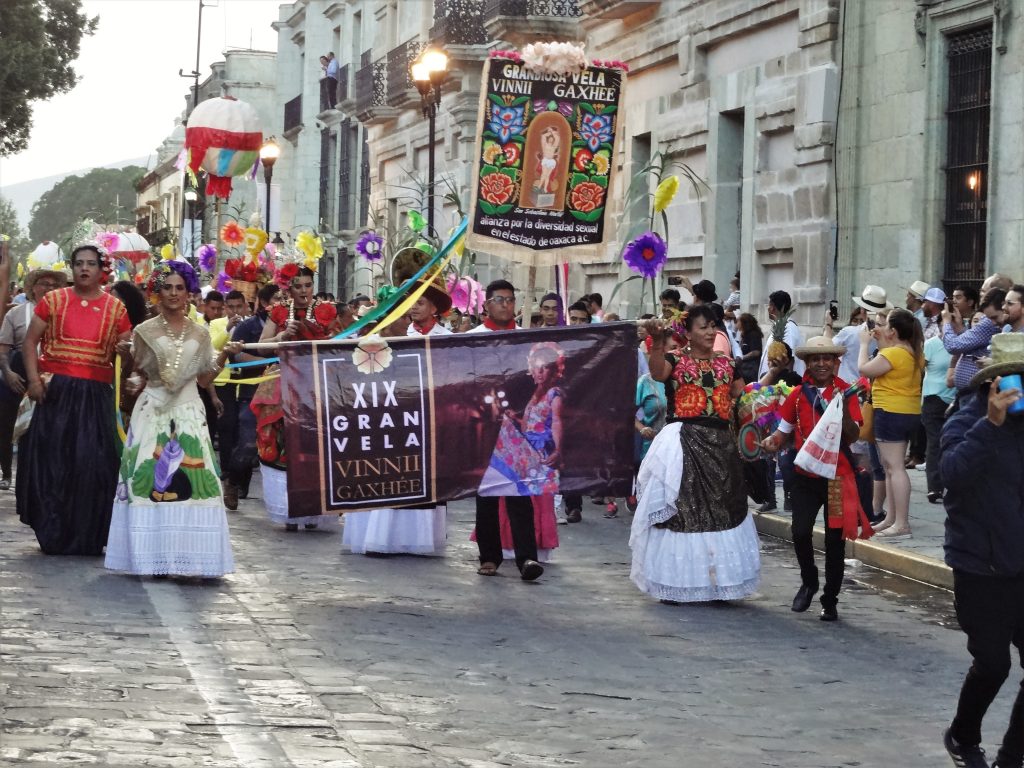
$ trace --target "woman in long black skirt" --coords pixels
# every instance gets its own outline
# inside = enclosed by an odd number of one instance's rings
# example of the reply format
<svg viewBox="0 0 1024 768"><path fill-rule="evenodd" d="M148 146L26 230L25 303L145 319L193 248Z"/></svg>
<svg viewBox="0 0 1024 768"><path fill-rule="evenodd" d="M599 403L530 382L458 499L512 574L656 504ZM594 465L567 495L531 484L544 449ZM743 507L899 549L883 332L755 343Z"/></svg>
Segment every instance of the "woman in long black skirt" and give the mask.
<svg viewBox="0 0 1024 768"><path fill-rule="evenodd" d="M128 338L131 325L123 303L101 290L112 263L102 246L83 243L72 252L73 286L49 292L37 306L23 344L28 396L36 403L31 425L19 444L16 496L19 519L33 529L44 554L101 555L107 538L117 479L118 459L116 445L112 363L117 342Z"/></svg>

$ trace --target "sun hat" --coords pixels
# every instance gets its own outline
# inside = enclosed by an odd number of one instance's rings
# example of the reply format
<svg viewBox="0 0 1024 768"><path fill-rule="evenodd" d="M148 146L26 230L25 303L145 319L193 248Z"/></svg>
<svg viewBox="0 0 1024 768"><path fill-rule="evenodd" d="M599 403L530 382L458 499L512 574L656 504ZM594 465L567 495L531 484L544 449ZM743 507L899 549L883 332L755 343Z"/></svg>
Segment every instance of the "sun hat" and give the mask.
<svg viewBox="0 0 1024 768"><path fill-rule="evenodd" d="M928 283L918 280L913 282L907 291L922 300L930 287Z"/></svg>
<svg viewBox="0 0 1024 768"><path fill-rule="evenodd" d="M67 283L67 274L63 271L44 269L36 269L27 273L24 279L23 288L25 294L29 296L31 301L31 293L37 281L45 277L50 278L58 282L58 287L65 287Z"/></svg>
<svg viewBox="0 0 1024 768"><path fill-rule="evenodd" d="M846 347L836 344L830 339L824 336L818 336L808 339L806 343L797 347L794 351L794 356L802 360L809 356L822 354L842 356L847 352Z"/></svg>
<svg viewBox="0 0 1024 768"><path fill-rule="evenodd" d="M946 300L946 294L941 288L935 287L930 287L924 296L924 301L926 301L938 304L943 304Z"/></svg>
<svg viewBox="0 0 1024 768"><path fill-rule="evenodd" d="M1024 333L1018 333L1010 332L997 334L991 338L991 355L992 363L979 370L970 380L969 388L974 389L990 379L1007 374L1024 373Z"/></svg>
<svg viewBox="0 0 1024 768"><path fill-rule="evenodd" d="M870 284L865 286L860 297L854 296L852 298L855 304L869 311L876 311L892 308L892 304L887 301L887 295L885 289L879 286Z"/></svg>

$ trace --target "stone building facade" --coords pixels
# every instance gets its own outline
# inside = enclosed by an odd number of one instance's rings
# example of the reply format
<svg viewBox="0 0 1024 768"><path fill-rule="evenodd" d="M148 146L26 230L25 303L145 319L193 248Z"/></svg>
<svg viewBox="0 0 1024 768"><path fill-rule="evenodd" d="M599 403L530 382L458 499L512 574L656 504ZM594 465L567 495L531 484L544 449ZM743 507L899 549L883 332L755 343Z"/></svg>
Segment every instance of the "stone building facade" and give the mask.
<svg viewBox="0 0 1024 768"><path fill-rule="evenodd" d="M625 195L635 174L654 161L685 165L703 182L684 186L668 212L670 259L665 274L710 277L724 298L730 276L741 271L743 304L764 320L767 294L782 287L793 295L801 324L816 327L829 300L838 296L844 310L864 282L880 283L898 300L911 280L948 281L953 258L957 280L976 280L994 268L1020 275L1021 219L1021 143L1018 138L1021 113L1021 9L1003 0L349 0L300 0L281 9L278 95L291 145L280 161L284 227L319 219L334 258L324 280L342 296L366 287L371 274L353 255L353 243L362 226L401 226L400 211L423 206L429 140L419 96L408 76L409 63L427 45L443 48L451 58L436 129L437 228L442 234L458 220L456 206L441 197L452 190L466 205L472 176L481 67L490 49L554 39L583 41L591 58L624 60L630 66L609 201L611 217L629 221ZM947 199L950 46L973 47L955 35L990 28L990 152L956 168L961 186L974 174L974 200ZM607 298L628 274L619 257L623 243L613 236L598 261L571 268L572 294L599 291ZM525 286L525 269L480 253L472 270L481 282L503 275ZM606 308L631 317L645 310L633 281ZM333 50L340 64L338 82L325 91L317 56ZM963 231L956 214L974 228L946 254L950 234ZM538 294L551 284L546 274L537 274ZM961 92L964 105L977 98Z"/></svg>

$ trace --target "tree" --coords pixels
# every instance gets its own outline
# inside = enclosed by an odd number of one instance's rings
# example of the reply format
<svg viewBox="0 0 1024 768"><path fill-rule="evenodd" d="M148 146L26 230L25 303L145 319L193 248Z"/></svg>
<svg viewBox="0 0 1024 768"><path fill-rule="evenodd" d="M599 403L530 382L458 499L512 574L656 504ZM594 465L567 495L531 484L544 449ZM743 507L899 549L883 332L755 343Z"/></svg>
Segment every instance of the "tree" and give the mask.
<svg viewBox="0 0 1024 768"><path fill-rule="evenodd" d="M26 234L20 226L14 206L7 198L0 196L0 235L6 235L10 238L9 247L9 252L12 258L18 258L25 255L31 248L30 241L26 238Z"/></svg>
<svg viewBox="0 0 1024 768"><path fill-rule="evenodd" d="M92 219L101 225L134 224L135 220L133 211L136 206L136 185L146 170L135 165L119 169L96 168L83 175L75 175L67 177L41 196L32 208L28 234L33 243L49 239L62 245L68 245L67 240L75 226L83 219Z"/></svg>
<svg viewBox="0 0 1024 768"><path fill-rule="evenodd" d="M0 156L14 154L27 146L32 124L32 102L46 99L72 89L79 80L72 65L79 54L82 37L95 32L99 17L89 18L81 9L81 0L1 0L0 5L0 97Z"/></svg>

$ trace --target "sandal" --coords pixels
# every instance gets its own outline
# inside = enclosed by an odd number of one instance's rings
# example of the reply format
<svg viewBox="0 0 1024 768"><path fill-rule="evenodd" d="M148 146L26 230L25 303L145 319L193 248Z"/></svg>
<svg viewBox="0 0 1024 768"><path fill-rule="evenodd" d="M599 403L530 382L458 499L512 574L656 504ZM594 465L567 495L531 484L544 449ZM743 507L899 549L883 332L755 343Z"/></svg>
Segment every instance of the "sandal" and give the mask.
<svg viewBox="0 0 1024 768"><path fill-rule="evenodd" d="M927 498L929 503L936 504L943 502L943 493L940 491L929 491L927 494ZM3 489L3 485L0 483L0 489Z"/></svg>
<svg viewBox="0 0 1024 768"><path fill-rule="evenodd" d="M489 562L485 562L480 565L477 572L479 575L486 576L496 576L497 574L498 567L495 563Z"/></svg>
<svg viewBox="0 0 1024 768"><path fill-rule="evenodd" d="M617 517L618 512L618 508L616 503L613 501L607 504L606 508L606 512L603 517L607 519L612 519Z"/></svg>

